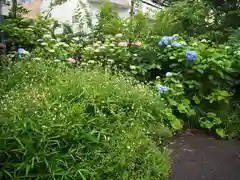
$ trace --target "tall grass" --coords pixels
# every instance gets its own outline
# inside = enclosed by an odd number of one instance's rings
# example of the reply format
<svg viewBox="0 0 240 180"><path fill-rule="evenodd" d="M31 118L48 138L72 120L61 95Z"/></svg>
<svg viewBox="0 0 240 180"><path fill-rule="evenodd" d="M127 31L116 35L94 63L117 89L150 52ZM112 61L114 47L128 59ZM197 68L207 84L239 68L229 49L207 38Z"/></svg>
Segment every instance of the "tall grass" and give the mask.
<svg viewBox="0 0 240 180"><path fill-rule="evenodd" d="M1 73L1 83L0 138L0 171L1 179L97 179L128 180L132 179L145 180L168 179L170 166L167 152L159 142L170 132L164 125L164 115L161 113L164 107L164 102L147 87L139 84L130 78L112 75L108 72L99 70L85 71L84 70L50 66L40 62L19 62Z"/></svg>

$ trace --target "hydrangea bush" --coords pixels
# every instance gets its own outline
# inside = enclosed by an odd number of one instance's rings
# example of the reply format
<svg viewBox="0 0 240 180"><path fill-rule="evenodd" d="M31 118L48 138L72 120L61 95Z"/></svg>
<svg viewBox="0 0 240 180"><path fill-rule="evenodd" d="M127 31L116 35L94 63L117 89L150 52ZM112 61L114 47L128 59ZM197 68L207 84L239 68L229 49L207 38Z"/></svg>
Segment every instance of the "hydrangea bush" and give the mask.
<svg viewBox="0 0 240 180"><path fill-rule="evenodd" d="M221 113L220 107L228 106L232 93L230 88L233 82L231 74L233 74L237 59L230 53L225 46L212 45L205 40L199 40L192 38L187 42L179 35L155 37L155 43L149 44L139 41L129 44L126 40L123 35L119 34L114 37L110 35L105 42L97 42L84 48L82 57L84 65L89 64L97 64L117 70L128 72L140 80L147 81L153 81L157 75L160 79L156 81L156 90L164 96L168 101L175 114L179 114L180 119L187 121L193 119L191 124L212 130L222 137L226 135L222 125L222 120L226 118L226 114ZM179 88L180 85L182 89L180 94L174 89ZM209 119L209 114L213 114ZM179 99L176 102L175 98ZM158 42L156 38L160 39ZM159 80L163 81L158 83Z"/></svg>

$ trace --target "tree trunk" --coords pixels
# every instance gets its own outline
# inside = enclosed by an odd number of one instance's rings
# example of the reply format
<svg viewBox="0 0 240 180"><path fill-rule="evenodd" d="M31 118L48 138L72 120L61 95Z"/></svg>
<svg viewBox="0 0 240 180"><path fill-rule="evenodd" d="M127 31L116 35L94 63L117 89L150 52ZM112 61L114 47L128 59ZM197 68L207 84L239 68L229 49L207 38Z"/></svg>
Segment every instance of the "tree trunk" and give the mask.
<svg viewBox="0 0 240 180"><path fill-rule="evenodd" d="M130 12L130 16L133 16L134 14L134 10L135 0L131 0L131 7Z"/></svg>
<svg viewBox="0 0 240 180"><path fill-rule="evenodd" d="M12 0L12 8L13 18L16 18L17 14L17 0Z"/></svg>

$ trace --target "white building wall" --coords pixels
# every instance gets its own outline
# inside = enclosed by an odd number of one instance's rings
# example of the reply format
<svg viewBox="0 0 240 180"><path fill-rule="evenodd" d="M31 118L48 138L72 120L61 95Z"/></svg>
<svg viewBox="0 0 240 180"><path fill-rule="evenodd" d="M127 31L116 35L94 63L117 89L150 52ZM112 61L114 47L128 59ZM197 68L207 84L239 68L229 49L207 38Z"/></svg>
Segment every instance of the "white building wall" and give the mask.
<svg viewBox="0 0 240 180"><path fill-rule="evenodd" d="M64 3L61 5L54 7L54 8L51 12L51 17L61 22L66 22L73 25L73 16L75 15L75 11L77 8L79 4L79 0L68 0L68 1ZM129 16L131 0L110 0L110 1L113 5L117 7L119 14L120 17L124 18ZM90 13L92 17L92 23L96 25L97 19L96 15L99 13L100 9L100 5L105 3L107 1L105 0L86 0L88 7ZM144 3L140 3L139 10L142 10L143 12L147 12L150 10L154 12L155 11L159 9L160 8L153 7L149 5ZM43 0L41 6L41 13L45 12L49 9L50 1L51 0ZM156 5L149 0L144 0L151 4Z"/></svg>

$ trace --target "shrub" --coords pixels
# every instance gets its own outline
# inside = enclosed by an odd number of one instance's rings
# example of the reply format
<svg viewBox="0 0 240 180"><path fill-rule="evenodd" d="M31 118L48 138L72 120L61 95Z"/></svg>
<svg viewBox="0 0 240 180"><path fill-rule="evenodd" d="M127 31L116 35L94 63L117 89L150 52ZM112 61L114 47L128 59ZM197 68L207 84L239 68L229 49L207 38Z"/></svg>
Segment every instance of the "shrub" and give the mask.
<svg viewBox="0 0 240 180"><path fill-rule="evenodd" d="M40 17L39 16L36 20L26 19L22 16L25 14L25 10L23 9L24 12L15 17L14 18L10 16L5 20L4 24L0 26L0 32L3 32L8 34L7 44L8 48L15 51L18 47L23 47L27 50L31 50L35 48L38 44L37 40L43 36L45 34L51 34L51 26L53 22L53 20L49 19L44 19Z"/></svg>
<svg viewBox="0 0 240 180"><path fill-rule="evenodd" d="M40 62L21 61L11 68L12 78L1 76L3 88L11 83L11 88L7 88L1 96L1 133L0 144L1 172L2 178L13 179L153 179L168 179L170 165L168 154L161 142L163 138L171 134L165 123L166 119L164 115L164 103L159 96L152 92L147 86L138 84L135 80L121 76L112 75L108 72L94 70L90 71L76 70L62 66L56 67ZM20 83L16 83L13 76L18 77Z"/></svg>
<svg viewBox="0 0 240 180"><path fill-rule="evenodd" d="M111 36L103 42L99 41L91 45L86 46L83 50L82 55L84 65L89 64L93 65L95 64L110 68L127 72L142 81L148 81L155 80L156 75L160 77L160 84L170 86L170 91L164 96L173 112L178 115L178 117L195 126L214 130L219 136L226 136L222 121L226 118L228 111L222 111L222 109L228 110L232 94L232 88L235 83L236 72L238 68L239 62L236 51L232 52L230 46L217 45L205 39L201 40L191 38L187 43L180 35L169 36L165 36L156 41L157 36L152 38L152 43L140 42L137 41L129 44L123 35L118 34L115 37ZM166 78L165 74L169 72L174 73L174 77Z"/></svg>

